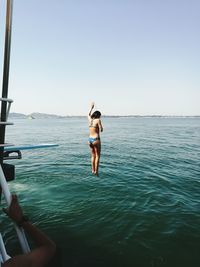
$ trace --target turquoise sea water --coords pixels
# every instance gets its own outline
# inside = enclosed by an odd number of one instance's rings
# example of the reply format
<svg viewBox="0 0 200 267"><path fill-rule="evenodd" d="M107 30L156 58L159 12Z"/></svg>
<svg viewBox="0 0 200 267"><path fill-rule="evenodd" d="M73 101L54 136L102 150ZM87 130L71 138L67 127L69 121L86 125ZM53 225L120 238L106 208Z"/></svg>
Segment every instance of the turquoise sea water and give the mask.
<svg viewBox="0 0 200 267"><path fill-rule="evenodd" d="M93 176L90 169L90 153L87 143L88 133L87 118L74 118L51 120L15 120L15 125L7 128L7 134L6 141L17 144L50 143L57 143L60 147L36 150L24 151L22 160L13 160L8 162L16 165L16 180L9 184L11 191L17 193L26 212L30 218L55 240L61 250L63 266L123 267L127 266L134 267L158 266L169 267L196 267L200 266L200 145L200 119L196 118L102 118L104 129L102 136L102 152L99 177ZM16 239L8 219L1 215L1 230L4 234L8 250L12 254L19 251Z"/></svg>

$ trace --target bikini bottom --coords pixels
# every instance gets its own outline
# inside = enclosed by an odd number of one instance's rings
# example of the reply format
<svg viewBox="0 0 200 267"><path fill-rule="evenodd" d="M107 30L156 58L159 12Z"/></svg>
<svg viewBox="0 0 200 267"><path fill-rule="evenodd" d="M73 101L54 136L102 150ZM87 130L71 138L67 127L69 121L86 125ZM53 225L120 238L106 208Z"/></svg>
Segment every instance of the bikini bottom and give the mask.
<svg viewBox="0 0 200 267"><path fill-rule="evenodd" d="M92 144L96 141L101 139L98 137L92 138L94 137L89 137L89 139L88 140L90 144Z"/></svg>

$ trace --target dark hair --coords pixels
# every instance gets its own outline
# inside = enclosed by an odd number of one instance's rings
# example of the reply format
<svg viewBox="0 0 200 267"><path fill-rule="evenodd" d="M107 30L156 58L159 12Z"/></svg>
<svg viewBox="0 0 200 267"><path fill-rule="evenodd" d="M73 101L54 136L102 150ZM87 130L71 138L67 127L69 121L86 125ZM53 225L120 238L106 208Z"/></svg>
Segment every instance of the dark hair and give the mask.
<svg viewBox="0 0 200 267"><path fill-rule="evenodd" d="M91 116L92 119L96 119L101 117L101 112L99 111L95 111Z"/></svg>

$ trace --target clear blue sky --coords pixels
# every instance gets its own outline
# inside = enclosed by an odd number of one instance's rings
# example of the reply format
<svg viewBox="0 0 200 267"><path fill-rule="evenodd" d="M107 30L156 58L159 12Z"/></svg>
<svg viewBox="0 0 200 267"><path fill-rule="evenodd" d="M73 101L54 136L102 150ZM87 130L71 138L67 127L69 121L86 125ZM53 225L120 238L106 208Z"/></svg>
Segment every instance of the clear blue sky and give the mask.
<svg viewBox="0 0 200 267"><path fill-rule="evenodd" d="M87 113L90 101L95 101L102 114L119 115L137 114L142 115L160 114L165 115L200 115L200 9L200 0L192 0L91 0L14 0L14 9L9 95L14 101L11 111L28 114L32 112L40 112L64 115L83 115ZM1 6L1 37L4 30L2 11L5 6L5 0L3 0ZM1 38L1 55L3 43Z"/></svg>

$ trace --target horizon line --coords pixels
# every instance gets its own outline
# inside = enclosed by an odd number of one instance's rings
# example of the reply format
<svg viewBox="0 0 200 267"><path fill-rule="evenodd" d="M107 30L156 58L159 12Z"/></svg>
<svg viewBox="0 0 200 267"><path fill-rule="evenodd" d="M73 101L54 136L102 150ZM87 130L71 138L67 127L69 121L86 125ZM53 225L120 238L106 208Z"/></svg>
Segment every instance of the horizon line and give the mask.
<svg viewBox="0 0 200 267"><path fill-rule="evenodd" d="M200 117L200 113L199 115L186 115L170 114L172 115L166 114L163 115L159 114L143 114L145 115L137 114L103 114L102 117ZM87 113L86 115L73 115L67 114L69 115L63 115L52 113L34 112L28 114L17 112L10 112L10 115L15 114L20 114L26 116L30 116L34 114L47 115L51 116L66 117L87 117Z"/></svg>

